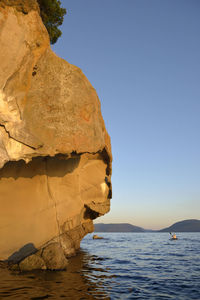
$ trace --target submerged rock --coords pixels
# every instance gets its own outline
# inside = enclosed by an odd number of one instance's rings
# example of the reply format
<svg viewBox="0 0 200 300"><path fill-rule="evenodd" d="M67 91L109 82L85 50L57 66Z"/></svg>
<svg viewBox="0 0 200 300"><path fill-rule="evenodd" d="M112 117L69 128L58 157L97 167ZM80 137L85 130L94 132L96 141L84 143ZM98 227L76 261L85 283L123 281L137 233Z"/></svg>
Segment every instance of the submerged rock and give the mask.
<svg viewBox="0 0 200 300"><path fill-rule="evenodd" d="M72 256L79 247L81 240L85 234L93 231L93 220L109 211L110 207L111 191L111 166L112 160L110 139L105 127L101 112L99 100L95 91L80 69L72 65L55 55L50 48L49 37L40 17L37 1L33 0L1 0L0 5L0 135L0 260L7 260L14 263L18 263L24 258L44 248L49 242L58 243L63 250L66 257ZM41 260L33 256L20 263L23 267L26 263L38 265ZM53 269L59 263L54 261L53 266L45 260L48 247L44 249L43 256L47 268ZM57 250L48 252L53 259Z"/></svg>

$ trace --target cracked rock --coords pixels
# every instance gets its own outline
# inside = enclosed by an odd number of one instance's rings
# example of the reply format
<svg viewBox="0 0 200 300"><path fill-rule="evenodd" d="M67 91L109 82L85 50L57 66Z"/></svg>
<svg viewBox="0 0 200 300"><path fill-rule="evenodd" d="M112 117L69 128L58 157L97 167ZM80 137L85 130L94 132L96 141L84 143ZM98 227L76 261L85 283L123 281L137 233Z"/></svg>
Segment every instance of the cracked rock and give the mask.
<svg viewBox="0 0 200 300"><path fill-rule="evenodd" d="M67 257L74 255L84 235L93 230L93 220L109 211L111 195L111 181L112 159L110 138L106 130L102 116L100 102L95 90L79 68L58 57L50 48L49 37L45 27L40 17L37 2L33 0L1 0L0 5L0 134L0 260L14 261L16 256L21 262L22 267L27 262L37 265L43 261L34 256L25 258L39 250L42 254L46 266L51 269L63 267L66 261L63 255ZM53 260L59 251L65 254L59 254L60 262ZM51 255L52 265L46 258ZM57 243L52 251L50 244Z"/></svg>

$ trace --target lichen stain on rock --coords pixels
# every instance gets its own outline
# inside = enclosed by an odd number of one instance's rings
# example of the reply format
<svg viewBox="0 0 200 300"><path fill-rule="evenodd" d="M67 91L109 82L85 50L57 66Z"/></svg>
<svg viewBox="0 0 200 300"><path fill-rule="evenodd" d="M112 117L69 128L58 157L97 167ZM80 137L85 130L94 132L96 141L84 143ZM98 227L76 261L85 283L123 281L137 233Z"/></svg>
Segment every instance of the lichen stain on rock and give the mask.
<svg viewBox="0 0 200 300"><path fill-rule="evenodd" d="M0 0L0 7L0 144L0 260L6 260L29 244L34 245L35 253L23 253L18 260L24 268L28 268L27 261L36 267L48 268L47 263L43 264L42 251L52 244L63 251L65 257L69 257L75 254L84 235L93 231L93 220L109 211L110 207L112 159L110 139L105 127L101 112L100 102L94 89L79 68L70 64L57 56L51 50L47 31L40 18L36 1L20 0L16 1L8 0ZM33 256L29 258L25 256L36 255L40 254L40 258Z"/></svg>
<svg viewBox="0 0 200 300"><path fill-rule="evenodd" d="M16 10L25 14L27 14L32 10L37 10L39 13L39 8L36 0L5 0L1 0L0 3L0 7L5 8L6 6L10 6L15 8Z"/></svg>

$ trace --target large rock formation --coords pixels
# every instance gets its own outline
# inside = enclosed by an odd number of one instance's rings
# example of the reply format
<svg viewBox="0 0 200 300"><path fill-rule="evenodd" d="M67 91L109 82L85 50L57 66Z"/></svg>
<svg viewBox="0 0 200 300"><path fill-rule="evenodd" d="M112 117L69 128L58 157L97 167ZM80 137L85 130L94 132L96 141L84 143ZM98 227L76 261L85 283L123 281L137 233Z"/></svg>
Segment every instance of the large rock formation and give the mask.
<svg viewBox="0 0 200 300"><path fill-rule="evenodd" d="M94 89L80 69L72 65L55 55L50 48L49 37L40 17L39 10L36 0L0 0L0 7L0 174L0 260L9 260L17 263L23 258L33 254L42 256L45 249L51 243L60 245L66 257L73 255L80 245L80 241L86 233L93 231L93 220L109 211L111 194L111 154L110 139L108 135L101 115L100 102Z"/></svg>

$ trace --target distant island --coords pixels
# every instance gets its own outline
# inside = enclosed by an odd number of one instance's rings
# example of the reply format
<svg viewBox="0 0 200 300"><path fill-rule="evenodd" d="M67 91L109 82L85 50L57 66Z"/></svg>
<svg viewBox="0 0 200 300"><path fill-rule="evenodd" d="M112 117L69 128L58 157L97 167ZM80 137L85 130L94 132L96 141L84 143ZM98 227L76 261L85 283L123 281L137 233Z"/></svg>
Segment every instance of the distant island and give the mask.
<svg viewBox="0 0 200 300"><path fill-rule="evenodd" d="M169 227L163 229L158 232L162 232L195 232L200 232L200 220L192 219L188 219L190 220L185 220L178 222L175 223Z"/></svg>
<svg viewBox="0 0 200 300"><path fill-rule="evenodd" d="M120 223L108 224L101 223L97 224L94 224L95 228L94 232L145 232L145 229L144 229L140 227L136 226L126 223Z"/></svg>
<svg viewBox="0 0 200 300"><path fill-rule="evenodd" d="M190 220L185 220L178 222L175 223L169 227L159 230L149 230L127 223L116 223L108 224L100 223L94 224L95 226L95 232L145 232L200 232L200 220L192 219L188 219Z"/></svg>

